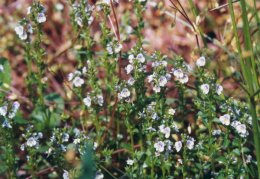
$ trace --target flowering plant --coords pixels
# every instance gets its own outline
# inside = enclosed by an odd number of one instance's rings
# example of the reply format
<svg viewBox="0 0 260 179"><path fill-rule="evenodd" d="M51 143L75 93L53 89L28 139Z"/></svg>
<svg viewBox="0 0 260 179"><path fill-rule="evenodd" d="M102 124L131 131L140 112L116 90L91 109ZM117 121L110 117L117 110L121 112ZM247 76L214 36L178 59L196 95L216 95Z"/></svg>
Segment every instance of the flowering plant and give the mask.
<svg viewBox="0 0 260 179"><path fill-rule="evenodd" d="M73 33L77 35L70 47L77 61L73 71L62 77L62 82L66 95L48 92L50 85L47 74L55 75L60 72L53 70L46 60L43 25L48 21L47 8L35 0L27 10L27 16L18 23L14 30L23 46L25 51L24 57L28 70L26 77L26 85L28 90L27 103L21 98L10 95L0 95L0 120L1 124L0 137L1 150L0 155L0 160L3 164L0 168L0 172L11 178L19 177L36 178L42 175L46 178L123 178L240 178L252 178L259 175L253 171L257 168L257 162L250 138L254 117L250 111L250 107L246 102L225 95L225 90L221 84L218 76L208 69L210 56L205 49L197 53L196 61L188 64L183 57L177 55L167 56L158 51L152 52L144 49L145 43L142 31L145 26L143 15L149 1L135 0L129 3L135 8L134 14L139 22L134 28L123 25L119 27L117 15L115 11L116 1L98 1L95 5L84 0L74 0L67 3L70 8ZM10 89L10 65L6 59L1 59L0 63L1 91L9 94ZM99 38L95 36L94 22L99 24ZM124 46L128 41L133 41L134 45L129 49ZM25 117L22 112L28 106L30 114ZM46 173L41 172L48 168Z"/></svg>

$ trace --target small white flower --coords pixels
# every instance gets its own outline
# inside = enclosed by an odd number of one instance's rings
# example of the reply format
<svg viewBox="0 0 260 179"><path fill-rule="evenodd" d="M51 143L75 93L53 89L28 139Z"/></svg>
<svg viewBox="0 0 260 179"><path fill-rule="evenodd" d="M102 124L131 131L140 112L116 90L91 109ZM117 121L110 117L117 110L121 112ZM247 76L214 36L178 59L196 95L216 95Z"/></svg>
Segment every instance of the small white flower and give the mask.
<svg viewBox="0 0 260 179"><path fill-rule="evenodd" d="M62 142L68 142L69 140L69 134L68 133L64 133L62 136Z"/></svg>
<svg viewBox="0 0 260 179"><path fill-rule="evenodd" d="M83 79L79 77L75 77L73 81L74 86L76 87L80 87L84 84L84 80Z"/></svg>
<svg viewBox="0 0 260 179"><path fill-rule="evenodd" d="M194 138L191 137L187 140L186 144L188 149L192 150L194 147L194 142L195 142Z"/></svg>
<svg viewBox="0 0 260 179"><path fill-rule="evenodd" d="M184 84L188 82L189 78L187 74L183 74L185 75L181 78L177 78L177 79L180 83Z"/></svg>
<svg viewBox="0 0 260 179"><path fill-rule="evenodd" d="M168 114L173 116L175 114L176 110L172 108L171 107L168 111Z"/></svg>
<svg viewBox="0 0 260 179"><path fill-rule="evenodd" d="M115 53L119 53L121 51L122 47L122 45L120 44L118 44L116 45L114 51L115 49Z"/></svg>
<svg viewBox="0 0 260 179"><path fill-rule="evenodd" d="M200 90L201 89L203 94L208 94L209 92L210 86L208 84L204 84L200 86Z"/></svg>
<svg viewBox="0 0 260 179"><path fill-rule="evenodd" d="M245 124L238 124L236 127L237 132L240 134L245 135L247 133L246 126Z"/></svg>
<svg viewBox="0 0 260 179"><path fill-rule="evenodd" d="M221 130L217 129L218 130L213 130L212 133L213 136L220 135L221 134Z"/></svg>
<svg viewBox="0 0 260 179"><path fill-rule="evenodd" d="M171 131L170 127L165 127L164 125L160 125L159 127L161 134L162 132L165 136L165 138L169 138L170 137L170 133Z"/></svg>
<svg viewBox="0 0 260 179"><path fill-rule="evenodd" d="M76 16L75 19L76 23L81 27L83 27L83 21L81 17L80 16Z"/></svg>
<svg viewBox="0 0 260 179"><path fill-rule="evenodd" d="M103 106L104 100L102 95L97 95L97 101L99 106Z"/></svg>
<svg viewBox="0 0 260 179"><path fill-rule="evenodd" d="M154 147L157 152L161 152L160 153L164 151L165 143L162 141L158 141L158 142L154 144Z"/></svg>
<svg viewBox="0 0 260 179"><path fill-rule="evenodd" d="M139 53L136 57L136 58L140 63L144 63L145 61L145 56L144 58L143 54Z"/></svg>
<svg viewBox="0 0 260 179"><path fill-rule="evenodd" d="M223 87L220 85L216 85L216 92L219 96L222 92L223 90Z"/></svg>
<svg viewBox="0 0 260 179"><path fill-rule="evenodd" d="M73 143L75 144L79 144L81 142L80 138L75 138L77 139L74 139Z"/></svg>
<svg viewBox="0 0 260 179"><path fill-rule="evenodd" d="M27 14L28 16L31 12L31 7L30 5L27 9Z"/></svg>
<svg viewBox="0 0 260 179"><path fill-rule="evenodd" d="M182 159L178 159L178 161L180 164L184 164L183 163Z"/></svg>
<svg viewBox="0 0 260 179"><path fill-rule="evenodd" d="M84 104L88 107L92 106L91 105L91 100L90 96L87 96L87 97L83 99Z"/></svg>
<svg viewBox="0 0 260 179"><path fill-rule="evenodd" d="M12 128L12 127L8 120L4 120L4 121L2 125L3 128Z"/></svg>
<svg viewBox="0 0 260 179"><path fill-rule="evenodd" d="M196 61L196 65L199 67L201 67L205 66L206 62L206 60L204 56L202 56Z"/></svg>
<svg viewBox="0 0 260 179"><path fill-rule="evenodd" d="M5 116L6 116L7 112L7 106L6 105L1 107L0 108L0 115Z"/></svg>
<svg viewBox="0 0 260 179"><path fill-rule="evenodd" d="M130 77L132 78L129 78L127 82L130 86L134 85L135 81L134 78Z"/></svg>
<svg viewBox="0 0 260 179"><path fill-rule="evenodd" d="M161 76L159 79L159 86L164 87L167 83L167 78L165 76Z"/></svg>
<svg viewBox="0 0 260 179"><path fill-rule="evenodd" d="M70 179L69 174L70 173L66 170L62 170L64 171L63 175L63 179Z"/></svg>
<svg viewBox="0 0 260 179"><path fill-rule="evenodd" d="M134 160L129 159L126 161L127 165L131 165L131 167L134 163Z"/></svg>
<svg viewBox="0 0 260 179"><path fill-rule="evenodd" d="M176 144L174 145L177 152L179 152L181 150L182 146L182 143L183 142L179 141L174 143Z"/></svg>
<svg viewBox="0 0 260 179"><path fill-rule="evenodd" d="M90 16L88 20L88 25L92 24L93 20L94 22L94 17L92 16Z"/></svg>
<svg viewBox="0 0 260 179"><path fill-rule="evenodd" d="M151 76L150 74L147 78L149 83L151 83L153 81L154 77L153 73Z"/></svg>
<svg viewBox="0 0 260 179"><path fill-rule="evenodd" d="M113 54L113 50L112 45L110 42L109 44L107 44L106 50L107 50L109 54Z"/></svg>
<svg viewBox="0 0 260 179"><path fill-rule="evenodd" d="M46 21L46 17L44 13L40 12L42 13L38 13L37 18L36 18L38 23L42 23Z"/></svg>
<svg viewBox="0 0 260 179"><path fill-rule="evenodd" d="M74 77L74 73L69 73L68 76L68 81L72 81L72 80Z"/></svg>
<svg viewBox="0 0 260 179"><path fill-rule="evenodd" d="M173 71L173 75L177 78L180 79L184 77L184 73L183 72L181 69L176 69Z"/></svg>
<svg viewBox="0 0 260 179"><path fill-rule="evenodd" d="M123 89L118 95L119 99L126 98L128 98L130 96L130 92L127 88L123 88Z"/></svg>
<svg viewBox="0 0 260 179"><path fill-rule="evenodd" d="M230 115L229 114L225 114L225 115L219 117L220 122L223 124L228 126L229 124L230 126Z"/></svg>
<svg viewBox="0 0 260 179"><path fill-rule="evenodd" d="M26 40L27 38L28 37L26 32L24 30L24 33L20 35L19 36L20 39L22 40Z"/></svg>
<svg viewBox="0 0 260 179"><path fill-rule="evenodd" d="M4 71L4 66L0 64L0 72Z"/></svg>
<svg viewBox="0 0 260 179"><path fill-rule="evenodd" d="M25 147L25 145L23 143L20 147L20 150L23 151L24 151Z"/></svg>
<svg viewBox="0 0 260 179"><path fill-rule="evenodd" d="M252 159L252 156L251 155L247 155L246 158L246 163L251 163Z"/></svg>
<svg viewBox="0 0 260 179"><path fill-rule="evenodd" d="M87 73L87 67L85 65L82 69L82 73L84 74Z"/></svg>
<svg viewBox="0 0 260 179"><path fill-rule="evenodd" d="M133 63L134 58L135 58L133 54L130 54L128 57L129 62L132 63Z"/></svg>
<svg viewBox="0 0 260 179"><path fill-rule="evenodd" d="M130 74L134 68L133 65L129 64L128 64L125 69L128 75L129 74Z"/></svg>
<svg viewBox="0 0 260 179"><path fill-rule="evenodd" d="M37 139L35 137L31 137L27 140L26 144L27 146L32 147L37 145Z"/></svg>
<svg viewBox="0 0 260 179"><path fill-rule="evenodd" d="M153 89L155 93L159 93L161 90L160 86L156 85L153 87Z"/></svg>
<svg viewBox="0 0 260 179"><path fill-rule="evenodd" d="M23 26L19 25L17 26L16 26L14 30L15 30L16 34L19 36L23 34L24 33L24 29Z"/></svg>
<svg viewBox="0 0 260 179"><path fill-rule="evenodd" d="M98 144L99 143L95 142L94 141L93 150L96 150L98 146Z"/></svg>
<svg viewBox="0 0 260 179"><path fill-rule="evenodd" d="M104 178L104 174L99 172L99 173L96 174L95 179L103 179Z"/></svg>

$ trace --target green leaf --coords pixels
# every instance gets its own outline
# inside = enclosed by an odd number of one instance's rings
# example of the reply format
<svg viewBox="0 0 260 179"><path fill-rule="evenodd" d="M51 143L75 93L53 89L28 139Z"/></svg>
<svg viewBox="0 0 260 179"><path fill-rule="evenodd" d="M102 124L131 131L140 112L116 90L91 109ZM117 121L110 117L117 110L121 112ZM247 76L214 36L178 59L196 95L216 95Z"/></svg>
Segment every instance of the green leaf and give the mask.
<svg viewBox="0 0 260 179"><path fill-rule="evenodd" d="M5 58L0 57L0 64L2 68L3 66L3 71L0 71L0 88L6 88L6 84L7 86L10 85L11 81L11 68L9 63L7 59ZM0 93L0 98L2 98L6 95L4 93Z"/></svg>

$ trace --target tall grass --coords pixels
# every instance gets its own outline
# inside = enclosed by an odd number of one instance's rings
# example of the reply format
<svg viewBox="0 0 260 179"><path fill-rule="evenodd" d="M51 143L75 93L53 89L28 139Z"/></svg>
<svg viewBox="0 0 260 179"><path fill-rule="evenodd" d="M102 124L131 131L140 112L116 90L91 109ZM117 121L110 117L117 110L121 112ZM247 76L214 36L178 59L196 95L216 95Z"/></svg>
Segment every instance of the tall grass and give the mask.
<svg viewBox="0 0 260 179"><path fill-rule="evenodd" d="M247 9L245 0L240 0L240 4L242 12L243 29L244 47L243 49L241 45L241 43L239 39L238 33L235 16L232 0L228 0L229 10L231 15L233 30L235 35L236 43L238 51L240 64L242 72L243 79L245 87L245 91L247 92L248 96L248 101L250 108L251 115L253 119L253 127L254 145L256 153L257 160L258 174L260 174L260 138L259 123L257 115L257 107L256 98L259 92L259 87L258 74L256 66L256 60L258 60L254 57L252 40L251 39L249 23ZM257 13L253 15L258 17ZM256 6L254 6L256 13ZM256 4L256 2L253 3Z"/></svg>

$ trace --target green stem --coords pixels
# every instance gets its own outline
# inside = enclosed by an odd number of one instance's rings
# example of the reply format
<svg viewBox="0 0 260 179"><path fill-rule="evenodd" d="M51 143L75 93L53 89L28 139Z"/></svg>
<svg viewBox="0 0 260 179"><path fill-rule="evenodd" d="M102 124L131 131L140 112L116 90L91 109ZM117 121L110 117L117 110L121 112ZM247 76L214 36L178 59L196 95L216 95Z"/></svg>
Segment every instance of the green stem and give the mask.
<svg viewBox="0 0 260 179"><path fill-rule="evenodd" d="M253 119L252 123L253 121L253 131L254 143L256 152L257 164L259 178L260 176L260 146L259 133L258 118L257 120L256 104L254 98L251 98L249 99L250 103L250 111Z"/></svg>

